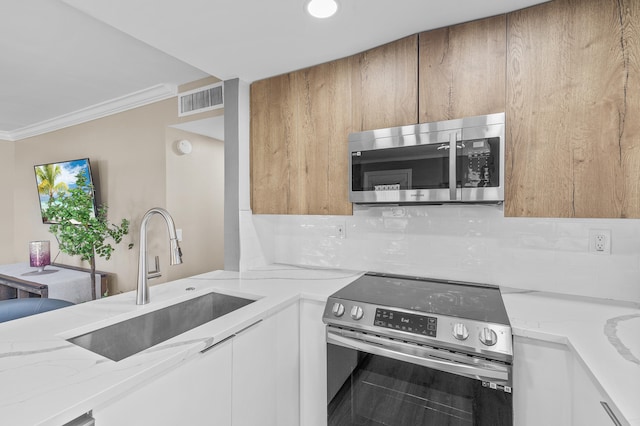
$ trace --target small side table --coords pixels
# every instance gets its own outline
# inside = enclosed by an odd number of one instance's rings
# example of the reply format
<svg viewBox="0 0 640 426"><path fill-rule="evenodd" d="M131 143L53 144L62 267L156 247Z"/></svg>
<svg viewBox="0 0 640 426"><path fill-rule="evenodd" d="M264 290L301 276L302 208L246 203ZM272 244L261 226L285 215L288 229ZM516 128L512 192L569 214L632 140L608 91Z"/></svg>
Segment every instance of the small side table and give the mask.
<svg viewBox="0 0 640 426"><path fill-rule="evenodd" d="M49 297L79 303L91 300L91 278L90 271L80 268L57 264L47 266L43 272L39 273L30 267L28 262L14 264L0 265L0 300L15 298L34 297ZM96 271L97 283L100 283L100 290L96 292L98 298L107 290L108 273Z"/></svg>

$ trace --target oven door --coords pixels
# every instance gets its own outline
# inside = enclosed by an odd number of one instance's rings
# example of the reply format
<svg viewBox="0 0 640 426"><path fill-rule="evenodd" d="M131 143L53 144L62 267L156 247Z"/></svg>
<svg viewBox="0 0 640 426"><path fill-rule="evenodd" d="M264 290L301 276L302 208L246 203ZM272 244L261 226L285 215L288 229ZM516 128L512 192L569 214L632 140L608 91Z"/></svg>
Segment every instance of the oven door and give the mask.
<svg viewBox="0 0 640 426"><path fill-rule="evenodd" d="M419 426L423 425L438 426L513 426L511 382L511 365L385 338L327 326L328 384L328 426L353 426L358 425Z"/></svg>

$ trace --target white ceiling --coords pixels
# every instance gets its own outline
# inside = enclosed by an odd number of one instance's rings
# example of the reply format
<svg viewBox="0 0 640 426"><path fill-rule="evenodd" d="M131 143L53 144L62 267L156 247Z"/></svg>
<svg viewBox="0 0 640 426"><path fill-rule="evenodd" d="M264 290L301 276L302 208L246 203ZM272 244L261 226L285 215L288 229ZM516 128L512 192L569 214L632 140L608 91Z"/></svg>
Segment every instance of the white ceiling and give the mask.
<svg viewBox="0 0 640 426"><path fill-rule="evenodd" d="M31 134L24 129L100 104L151 88L171 91L177 85L212 75L224 80L237 77L249 83L260 79L343 57L422 31L524 8L545 0L341 0L338 14L328 20L315 20L304 13L304 0L40 0L18 1L1 0L0 5L0 54L0 138L12 140Z"/></svg>
<svg viewBox="0 0 640 426"><path fill-rule="evenodd" d="M0 0L0 124L0 139L18 139L24 134L31 136L30 128L45 123L50 120L122 97L127 97L142 90L147 97L150 87L153 96L162 96L177 85L204 78L207 74L80 12L74 8L58 1L46 0L34 0L22 1Z"/></svg>

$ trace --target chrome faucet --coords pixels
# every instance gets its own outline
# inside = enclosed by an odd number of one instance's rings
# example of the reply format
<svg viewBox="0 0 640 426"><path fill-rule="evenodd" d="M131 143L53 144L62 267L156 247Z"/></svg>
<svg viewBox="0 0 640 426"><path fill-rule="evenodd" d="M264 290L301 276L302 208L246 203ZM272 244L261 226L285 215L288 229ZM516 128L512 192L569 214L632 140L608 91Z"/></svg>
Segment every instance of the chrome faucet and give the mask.
<svg viewBox="0 0 640 426"><path fill-rule="evenodd" d="M141 306L150 302L148 280L149 277L147 263L146 244L147 224L149 220L154 214L158 214L162 216L166 222L169 233L170 241L170 265L182 264L182 253L178 243L174 221L170 214L165 209L159 208L152 208L144 214L140 228L140 240L137 288L136 304Z"/></svg>

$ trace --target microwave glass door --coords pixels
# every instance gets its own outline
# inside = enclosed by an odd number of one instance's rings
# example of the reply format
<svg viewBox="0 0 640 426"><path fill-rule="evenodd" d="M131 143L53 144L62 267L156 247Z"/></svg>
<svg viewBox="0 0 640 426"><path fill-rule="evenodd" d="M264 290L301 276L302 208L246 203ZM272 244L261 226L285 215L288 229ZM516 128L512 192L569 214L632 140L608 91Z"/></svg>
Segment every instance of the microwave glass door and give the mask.
<svg viewBox="0 0 640 426"><path fill-rule="evenodd" d="M499 137L484 137L460 141L459 133L455 143L456 158L452 161L449 154L454 142L427 143L392 147L388 144L351 152L351 187L352 201L408 201L427 202L494 199L500 196L485 192L495 190L501 186L500 166L501 145ZM451 167L455 163L455 173L451 173ZM455 185L450 185L451 179L455 179ZM437 140L442 140L443 136L438 136Z"/></svg>
<svg viewBox="0 0 640 426"><path fill-rule="evenodd" d="M352 153L352 191L377 191L427 189L444 189L449 188L449 143L439 143L360 151Z"/></svg>

